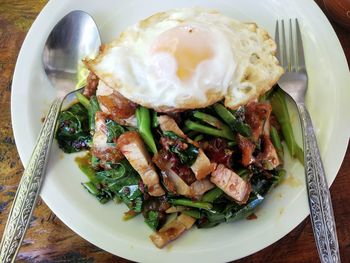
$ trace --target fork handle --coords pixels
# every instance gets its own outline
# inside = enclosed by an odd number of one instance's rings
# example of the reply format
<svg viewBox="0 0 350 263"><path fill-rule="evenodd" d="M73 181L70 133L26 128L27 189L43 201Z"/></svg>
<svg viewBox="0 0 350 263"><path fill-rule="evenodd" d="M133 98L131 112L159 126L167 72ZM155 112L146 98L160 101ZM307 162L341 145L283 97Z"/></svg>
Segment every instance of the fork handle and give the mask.
<svg viewBox="0 0 350 263"><path fill-rule="evenodd" d="M46 166L52 142L57 119L62 103L63 98L56 98L50 108L48 115L46 117L34 149L27 166L23 174L16 193L3 235L0 247L0 262L3 263L14 262L31 218L43 180Z"/></svg>
<svg viewBox="0 0 350 263"><path fill-rule="evenodd" d="M311 219L315 239L321 262L326 263L340 262L339 246L338 243L334 216L330 194L320 153L315 135L313 125L309 113L306 108L304 103L298 103L297 106L299 111L304 141L305 170Z"/></svg>

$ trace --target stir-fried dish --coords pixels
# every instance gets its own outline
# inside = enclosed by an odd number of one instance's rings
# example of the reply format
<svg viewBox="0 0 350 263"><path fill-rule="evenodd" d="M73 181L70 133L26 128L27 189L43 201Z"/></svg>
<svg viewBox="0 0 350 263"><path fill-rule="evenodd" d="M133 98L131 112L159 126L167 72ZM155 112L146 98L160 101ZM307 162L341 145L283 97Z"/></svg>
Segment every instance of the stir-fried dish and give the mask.
<svg viewBox="0 0 350 263"><path fill-rule="evenodd" d="M154 232L150 237L152 241L160 249L195 225L198 228L210 228L222 223L252 217L256 208L263 202L268 192L282 180L286 173L283 167L284 152L283 140L291 156L303 162L303 153L295 141L283 92L276 85L267 89L263 89L239 103L230 95L221 94L214 102L204 106L187 106L177 101L180 106L161 104L157 104L150 98L146 104L148 94L144 94L144 98L133 100L127 98L123 90L113 86L113 81L100 72L102 62L105 56L115 50L111 46L101 48L101 53L96 60L85 62L90 71L83 92L77 94L78 101L60 113L56 137L60 148L67 153L86 151L86 156L76 158L77 163L87 177L87 181L82 183L83 187L102 204L111 201L124 204L128 207L123 219L130 219L136 216L142 216L145 222ZM188 78L190 73L187 67L178 77ZM178 28L168 34L179 34L183 37L183 32ZM157 48L163 48L159 39Z"/></svg>
<svg viewBox="0 0 350 263"><path fill-rule="evenodd" d="M269 190L284 178L282 139L286 142L291 154L302 161L303 154L295 142L283 93L276 87L257 102L252 102L235 110L230 110L219 103L201 110L190 110L179 113L161 114L130 102L114 92L112 96L96 96L92 80L97 78L91 74L84 94L78 94L79 101L60 114L56 137L60 147L67 153L89 150L87 156L77 159L78 166L89 178L82 185L103 204L109 201L124 202L129 209L124 216L125 220L141 214L147 224L156 232L150 236L156 246L162 247L195 224L198 228L206 228L248 217L264 199ZM122 103L124 108L118 110Z"/></svg>

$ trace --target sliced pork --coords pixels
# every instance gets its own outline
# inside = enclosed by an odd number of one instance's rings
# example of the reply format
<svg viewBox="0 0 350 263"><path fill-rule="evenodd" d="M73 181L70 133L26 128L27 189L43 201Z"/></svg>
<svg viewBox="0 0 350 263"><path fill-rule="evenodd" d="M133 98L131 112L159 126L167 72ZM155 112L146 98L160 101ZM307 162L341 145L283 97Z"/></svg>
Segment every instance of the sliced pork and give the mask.
<svg viewBox="0 0 350 263"><path fill-rule="evenodd" d="M236 201L241 204L245 204L249 197L251 191L251 187L249 183L244 180L233 171L221 164L219 164L216 169L211 175L210 181L213 183Z"/></svg>
<svg viewBox="0 0 350 263"><path fill-rule="evenodd" d="M138 172L141 177L143 182L147 186L150 196L161 196L165 194L165 193L160 184L158 175L153 164L150 156L138 132L134 131L130 131L125 133L120 136L116 142L118 147L122 153L127 159L135 170Z"/></svg>

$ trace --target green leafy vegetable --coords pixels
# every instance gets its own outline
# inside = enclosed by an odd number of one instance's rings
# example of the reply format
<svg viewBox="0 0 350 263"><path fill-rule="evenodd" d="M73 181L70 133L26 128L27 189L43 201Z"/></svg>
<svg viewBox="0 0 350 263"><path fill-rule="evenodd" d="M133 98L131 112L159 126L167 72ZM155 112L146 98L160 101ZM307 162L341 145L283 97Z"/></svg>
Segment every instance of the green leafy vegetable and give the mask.
<svg viewBox="0 0 350 263"><path fill-rule="evenodd" d="M59 146L64 152L69 153L78 152L89 148L89 144L91 140L91 136L89 131L87 115L87 110L79 103L72 105L72 106L66 110L61 112L58 118L58 127L56 133L56 138Z"/></svg>
<svg viewBox="0 0 350 263"><path fill-rule="evenodd" d="M100 162L99 158L95 157L97 156L91 155L91 161L90 159L92 169L93 169L97 170L99 167Z"/></svg>
<svg viewBox="0 0 350 263"><path fill-rule="evenodd" d="M126 131L125 130L121 125L120 125L116 122L112 120L108 119L106 120L107 134L107 141L108 143L112 143L113 141L113 139L117 138Z"/></svg>
<svg viewBox="0 0 350 263"><path fill-rule="evenodd" d="M230 222L246 218L253 213L258 206L263 202L264 198L264 197L258 194L257 195L253 194L249 199L247 204L243 206L235 207L231 210L228 210L225 215L226 222Z"/></svg>
<svg viewBox="0 0 350 263"><path fill-rule="evenodd" d="M159 225L159 213L158 211L150 210L147 214L144 220L145 220L146 224L153 230L156 231Z"/></svg>
<svg viewBox="0 0 350 263"><path fill-rule="evenodd" d="M187 142L182 138L175 134L174 132L170 131L166 131L163 135L171 139L175 142L173 145L169 145L169 150L177 155L181 163L190 166L194 163L197 158L199 152L197 147ZM181 141L179 142L184 143L187 145L186 149L181 149L177 143L176 142L177 141Z"/></svg>
<svg viewBox="0 0 350 263"><path fill-rule="evenodd" d="M112 195L108 190L104 189L98 189L94 183L92 182L85 182L87 183L82 183L82 184L87 191L98 199L100 203L104 204L111 200L112 196Z"/></svg>
<svg viewBox="0 0 350 263"><path fill-rule="evenodd" d="M101 202L105 203L109 200L116 198L122 201L132 210L138 213L142 211L143 195L139 187L140 178L137 172L132 167L127 160L123 160L119 163L113 166L111 170L107 170L96 172L92 167L88 160L91 160L89 155L82 158L76 158L79 167L90 181L82 185Z"/></svg>
<svg viewBox="0 0 350 263"><path fill-rule="evenodd" d="M274 182L274 184L275 186L281 183L285 177L286 175L286 171L283 169L281 169L277 171L273 178Z"/></svg>
<svg viewBox="0 0 350 263"><path fill-rule="evenodd" d="M244 176L247 174L253 174L250 181L252 188L252 192L246 204L240 204L233 202L223 193L220 194L221 189L217 188L212 189L203 196L202 201L213 203L211 209L202 211L202 216L197 223L199 228L206 228L213 227L223 222L230 222L246 218L253 213L256 209L263 201L265 197L272 187L280 182L283 178L285 174L285 170L273 170L269 176L266 176L265 172L262 172L256 169L251 170L243 169L237 172L240 176Z"/></svg>
<svg viewBox="0 0 350 263"><path fill-rule="evenodd" d="M102 180L114 182L117 179L119 179L125 176L126 174L126 169L124 165L119 163L116 168L108 170L104 170L96 173L96 177L100 180L102 181Z"/></svg>
<svg viewBox="0 0 350 263"><path fill-rule="evenodd" d="M99 182L98 178L96 176L96 172L89 164L81 162L80 164L77 157L76 159L77 164L78 162L78 166L80 169L87 177L92 183L98 184Z"/></svg>

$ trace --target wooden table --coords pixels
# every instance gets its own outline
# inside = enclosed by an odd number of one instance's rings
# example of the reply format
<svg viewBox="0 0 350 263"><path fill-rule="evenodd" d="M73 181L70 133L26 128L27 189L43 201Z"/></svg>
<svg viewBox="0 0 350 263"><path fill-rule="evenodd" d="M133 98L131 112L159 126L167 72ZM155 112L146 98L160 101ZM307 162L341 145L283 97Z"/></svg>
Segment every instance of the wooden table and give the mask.
<svg viewBox="0 0 350 263"><path fill-rule="evenodd" d="M44 6L47 0L1 0L0 5L0 125L0 229L1 236L17 186L23 172L23 168L17 152L11 126L10 109L11 81L17 56L24 38L30 26L40 11ZM18 257L18 262L130 262L107 253L87 242L72 231L57 218L41 199L36 208L28 231L26 235ZM254 262L277 262L318 262L318 256L313 236L310 220L308 217L289 234L277 242L257 253L235 262L243 263ZM350 194L350 147L349 147L344 161L335 181L331 187L331 191L338 232L342 262L350 262L350 206L348 202ZM334 25L336 31L345 51L348 61L350 61L350 32Z"/></svg>

